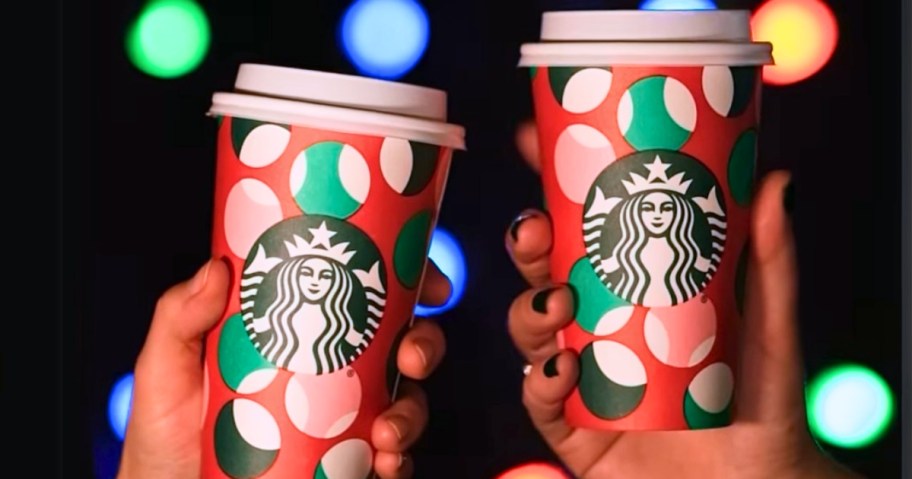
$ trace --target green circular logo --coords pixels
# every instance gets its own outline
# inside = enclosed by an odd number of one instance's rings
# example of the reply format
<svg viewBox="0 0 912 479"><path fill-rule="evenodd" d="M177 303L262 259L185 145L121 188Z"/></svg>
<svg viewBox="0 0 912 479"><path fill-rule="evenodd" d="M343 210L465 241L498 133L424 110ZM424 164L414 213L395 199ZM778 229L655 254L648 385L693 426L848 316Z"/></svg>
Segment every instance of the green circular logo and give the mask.
<svg viewBox="0 0 912 479"><path fill-rule="evenodd" d="M370 344L382 318L386 302L386 273L380 252L367 235L351 224L327 216L311 215L287 219L275 225L263 234L252 247L243 271L240 292L241 312L247 334L256 349L269 361L277 366L297 373L326 374L339 370L354 361Z"/></svg>
<svg viewBox="0 0 912 479"><path fill-rule="evenodd" d="M672 306L683 303L703 291L717 270L725 247L727 225L724 199L716 177L699 161L681 153L664 150L651 150L630 155L611 164L600 174L590 189L584 209L583 236L590 265L603 284L618 297L632 304L654 307Z"/></svg>

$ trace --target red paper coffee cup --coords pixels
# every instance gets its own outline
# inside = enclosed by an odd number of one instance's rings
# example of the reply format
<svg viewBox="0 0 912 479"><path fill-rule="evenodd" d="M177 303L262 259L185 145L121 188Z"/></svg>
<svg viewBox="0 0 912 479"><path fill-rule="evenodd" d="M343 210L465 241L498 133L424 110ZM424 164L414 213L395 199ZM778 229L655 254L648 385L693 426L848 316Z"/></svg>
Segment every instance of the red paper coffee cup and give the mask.
<svg viewBox="0 0 912 479"><path fill-rule="evenodd" d="M372 473L371 427L374 419L390 404L398 382L396 354L400 340L412 320L432 232L445 189L452 151L464 148L464 129L446 122L446 93L436 90L373 79L263 65L241 65L233 93L215 93L210 114L219 120L212 253L231 264L231 289L224 317L206 339L204 413L202 428L202 476L208 478L273 478L364 479Z"/></svg>
<svg viewBox="0 0 912 479"><path fill-rule="evenodd" d="M676 430L721 427L731 423L737 355L736 329L739 322L760 114L761 66L771 62L771 45L751 42L748 11L589 11L545 13L540 43L523 45L521 66L530 67L542 163L542 177L547 210L553 220L552 280L570 285L576 300L574 321L559 334L559 345L579 354L580 380L564 406L567 421L577 427L611 430Z"/></svg>

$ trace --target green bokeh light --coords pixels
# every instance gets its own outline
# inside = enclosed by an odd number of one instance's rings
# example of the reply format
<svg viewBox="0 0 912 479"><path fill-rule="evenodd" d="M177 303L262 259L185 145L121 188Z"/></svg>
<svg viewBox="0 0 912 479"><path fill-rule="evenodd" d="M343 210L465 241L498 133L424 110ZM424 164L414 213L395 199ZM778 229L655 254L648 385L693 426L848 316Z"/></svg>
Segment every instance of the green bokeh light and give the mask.
<svg viewBox="0 0 912 479"><path fill-rule="evenodd" d="M808 417L811 430L816 437L833 445L844 448L859 448L867 446L878 440L887 431L894 414L894 398L889 386L877 373L866 367L853 364L843 364L824 370L808 385L807 396Z"/></svg>
<svg viewBox="0 0 912 479"><path fill-rule="evenodd" d="M129 29L126 40L126 48L128 57L138 69L152 76L163 78L175 78L186 74L198 67L207 53L210 43L210 29L206 12L193 0L153 0L145 6Z"/></svg>

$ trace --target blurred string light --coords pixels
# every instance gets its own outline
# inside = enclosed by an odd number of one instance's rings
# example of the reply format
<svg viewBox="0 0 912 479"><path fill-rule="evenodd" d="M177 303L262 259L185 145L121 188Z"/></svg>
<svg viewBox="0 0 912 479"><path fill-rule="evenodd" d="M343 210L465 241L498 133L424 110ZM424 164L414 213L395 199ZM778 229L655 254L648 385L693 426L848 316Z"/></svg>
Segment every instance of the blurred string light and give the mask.
<svg viewBox="0 0 912 479"><path fill-rule="evenodd" d="M429 316L441 314L455 307L461 299L465 289L467 274L465 257L462 249L457 239L449 232L441 227L437 227L433 233L429 253L429 257L449 280L452 286L450 297L444 305L436 307L418 305L414 313L419 316Z"/></svg>
<svg viewBox="0 0 912 479"><path fill-rule="evenodd" d="M134 378L133 374L130 373L123 376L116 382L111 391L108 403L108 419L112 430L118 439L123 440L130 411L133 390Z"/></svg>
<svg viewBox="0 0 912 479"><path fill-rule="evenodd" d="M426 11L416 0L357 0L346 10L341 23L341 42L347 56L359 72L368 76L391 80L398 79L410 71L421 58L427 47L429 35L429 23Z"/></svg>
<svg viewBox="0 0 912 479"><path fill-rule="evenodd" d="M754 40L773 43L773 56L776 64L764 67L763 78L766 83L774 85L786 85L796 83L811 77L823 68L833 56L838 40L838 24L832 11L822 0L768 0L754 14L751 21Z"/></svg>
<svg viewBox="0 0 912 479"><path fill-rule="evenodd" d="M640 9L645 10L713 10L717 8L716 4L711 0L645 0L640 5Z"/></svg>
<svg viewBox="0 0 912 479"><path fill-rule="evenodd" d="M842 364L823 371L808 385L808 418L812 433L820 439L833 445L845 448L859 448L867 446L879 439L888 428L894 413L894 401L892 393L886 382L875 372L863 366L852 364Z"/></svg>
<svg viewBox="0 0 912 479"><path fill-rule="evenodd" d="M563 470L554 465L543 463L531 463L513 468L500 475L497 479L571 479L568 475L563 472Z"/></svg>
<svg viewBox="0 0 912 479"><path fill-rule="evenodd" d="M126 41L126 49L129 59L138 69L151 76L170 79L182 76L196 69L206 56L210 45L210 25L205 11L194 0L153 0L146 4L128 30Z"/></svg>

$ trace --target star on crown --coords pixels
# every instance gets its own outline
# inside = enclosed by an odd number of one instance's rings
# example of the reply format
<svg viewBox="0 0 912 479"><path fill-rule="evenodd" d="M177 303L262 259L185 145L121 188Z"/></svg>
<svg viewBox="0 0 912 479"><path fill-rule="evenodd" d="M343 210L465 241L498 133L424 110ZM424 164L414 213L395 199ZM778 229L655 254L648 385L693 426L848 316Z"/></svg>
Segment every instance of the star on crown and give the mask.
<svg viewBox="0 0 912 479"><path fill-rule="evenodd" d="M672 191L684 195L690 187L692 180L688 180L684 181L684 173L681 172L669 179L667 175L667 171L671 164L663 163L658 155L657 155L653 163L644 166L649 172L647 179L636 173L630 173L631 181L621 180L626 190L631 195L647 191Z"/></svg>
<svg viewBox="0 0 912 479"><path fill-rule="evenodd" d="M348 251L349 242L343 242L332 246L330 239L337 234L328 229L324 220L318 228L307 228L313 239L309 243L297 235L293 235L293 242L287 241L284 242L290 258L304 256L317 256L332 259L342 264L347 264L356 253L356 251Z"/></svg>

